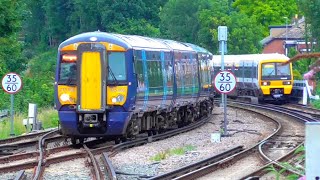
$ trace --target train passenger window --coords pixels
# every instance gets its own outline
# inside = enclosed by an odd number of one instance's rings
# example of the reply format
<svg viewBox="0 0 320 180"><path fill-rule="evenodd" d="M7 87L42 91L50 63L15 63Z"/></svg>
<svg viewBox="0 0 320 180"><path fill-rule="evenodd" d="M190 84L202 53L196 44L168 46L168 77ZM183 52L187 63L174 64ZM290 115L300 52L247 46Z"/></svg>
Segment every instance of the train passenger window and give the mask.
<svg viewBox="0 0 320 180"><path fill-rule="evenodd" d="M252 67L244 67L244 78L252 78Z"/></svg>
<svg viewBox="0 0 320 180"><path fill-rule="evenodd" d="M76 79L77 67L75 62L69 63L71 62L61 62L60 69L59 79L59 83L68 84L74 84L76 83Z"/></svg>
<svg viewBox="0 0 320 180"><path fill-rule="evenodd" d="M255 65L253 68L253 78L257 78L257 67Z"/></svg>
<svg viewBox="0 0 320 180"><path fill-rule="evenodd" d="M112 81L113 79L113 74L117 81L121 81L126 80L126 71L125 60L125 56L124 52L110 52L108 55L108 66L110 67L111 71L109 70L108 80Z"/></svg>
<svg viewBox="0 0 320 180"><path fill-rule="evenodd" d="M201 83L204 85L206 85L210 83L209 74L209 69L210 71L208 64L207 66L207 61L208 60L204 59L200 61L200 66L201 74L200 79L201 77Z"/></svg>

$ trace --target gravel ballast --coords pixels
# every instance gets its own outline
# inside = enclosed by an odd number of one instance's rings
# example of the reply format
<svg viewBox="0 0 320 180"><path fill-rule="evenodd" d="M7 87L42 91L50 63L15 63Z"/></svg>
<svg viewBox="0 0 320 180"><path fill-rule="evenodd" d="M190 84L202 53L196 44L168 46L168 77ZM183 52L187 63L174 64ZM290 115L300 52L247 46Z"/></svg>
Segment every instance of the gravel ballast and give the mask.
<svg viewBox="0 0 320 180"><path fill-rule="evenodd" d="M265 138L275 130L276 126L273 122L267 120L256 114L232 108L228 108L227 113L227 118L229 122L227 126L229 137L222 137L220 143L215 142L211 142L211 134L221 132L221 127L223 127L223 108L215 107L211 118L208 123L194 130L160 141L151 143L138 147L131 148L122 152L121 152L111 159L114 166L117 172L131 174L133 175L119 175L118 179L137 179L145 177L158 175L196 162L211 156L216 155L227 150L235 147L241 145L247 148L252 146ZM180 155L177 153L168 153L174 149L178 148L184 148L188 150ZM158 161L154 160L156 155L161 156L162 160Z"/></svg>

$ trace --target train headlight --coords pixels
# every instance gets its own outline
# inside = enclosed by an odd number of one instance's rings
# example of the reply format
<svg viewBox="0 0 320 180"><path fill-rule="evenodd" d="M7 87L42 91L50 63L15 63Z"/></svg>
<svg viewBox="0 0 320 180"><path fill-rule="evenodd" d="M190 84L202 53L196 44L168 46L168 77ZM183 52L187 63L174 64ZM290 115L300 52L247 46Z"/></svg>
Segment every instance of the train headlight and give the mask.
<svg viewBox="0 0 320 180"><path fill-rule="evenodd" d="M291 82L289 81L283 81L283 85L291 85Z"/></svg>
<svg viewBox="0 0 320 180"><path fill-rule="evenodd" d="M64 102L71 100L70 99L70 95L68 94L61 94L60 96L60 100Z"/></svg>
<svg viewBox="0 0 320 180"><path fill-rule="evenodd" d="M117 97L113 97L111 100L112 103L119 103L124 101L124 96L122 95L118 95Z"/></svg>
<svg viewBox="0 0 320 180"><path fill-rule="evenodd" d="M270 85L270 82L266 81L267 82L261 82L262 87L263 86L267 86Z"/></svg>
<svg viewBox="0 0 320 180"><path fill-rule="evenodd" d="M121 102L124 101L124 96L122 95L118 95L117 98L117 102Z"/></svg>

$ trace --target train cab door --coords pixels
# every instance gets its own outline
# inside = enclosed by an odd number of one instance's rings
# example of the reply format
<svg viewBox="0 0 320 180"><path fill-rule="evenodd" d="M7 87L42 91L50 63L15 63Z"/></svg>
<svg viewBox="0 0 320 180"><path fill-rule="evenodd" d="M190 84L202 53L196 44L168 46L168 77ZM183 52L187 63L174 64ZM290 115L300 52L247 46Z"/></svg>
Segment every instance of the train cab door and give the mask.
<svg viewBox="0 0 320 180"><path fill-rule="evenodd" d="M104 113L106 108L106 82L107 74L106 69L107 71L106 64L106 47L99 43L87 43L85 44L80 44L77 51L78 55L78 78L77 84L78 92L77 111L81 113Z"/></svg>

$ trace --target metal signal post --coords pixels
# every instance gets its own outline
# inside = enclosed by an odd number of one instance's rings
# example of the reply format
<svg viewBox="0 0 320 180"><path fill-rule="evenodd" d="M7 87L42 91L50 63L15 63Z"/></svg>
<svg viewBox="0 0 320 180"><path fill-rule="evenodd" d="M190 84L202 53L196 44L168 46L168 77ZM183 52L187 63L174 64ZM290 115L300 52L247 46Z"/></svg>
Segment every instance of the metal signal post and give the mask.
<svg viewBox="0 0 320 180"><path fill-rule="evenodd" d="M225 47L227 39L227 26L219 26L218 29L218 39L221 51L221 71L224 71L224 57ZM224 126L223 135L226 136L227 134L227 121L226 116L227 112L226 105L227 101L226 100L226 95L224 93L220 96L222 96L222 103L224 111Z"/></svg>

